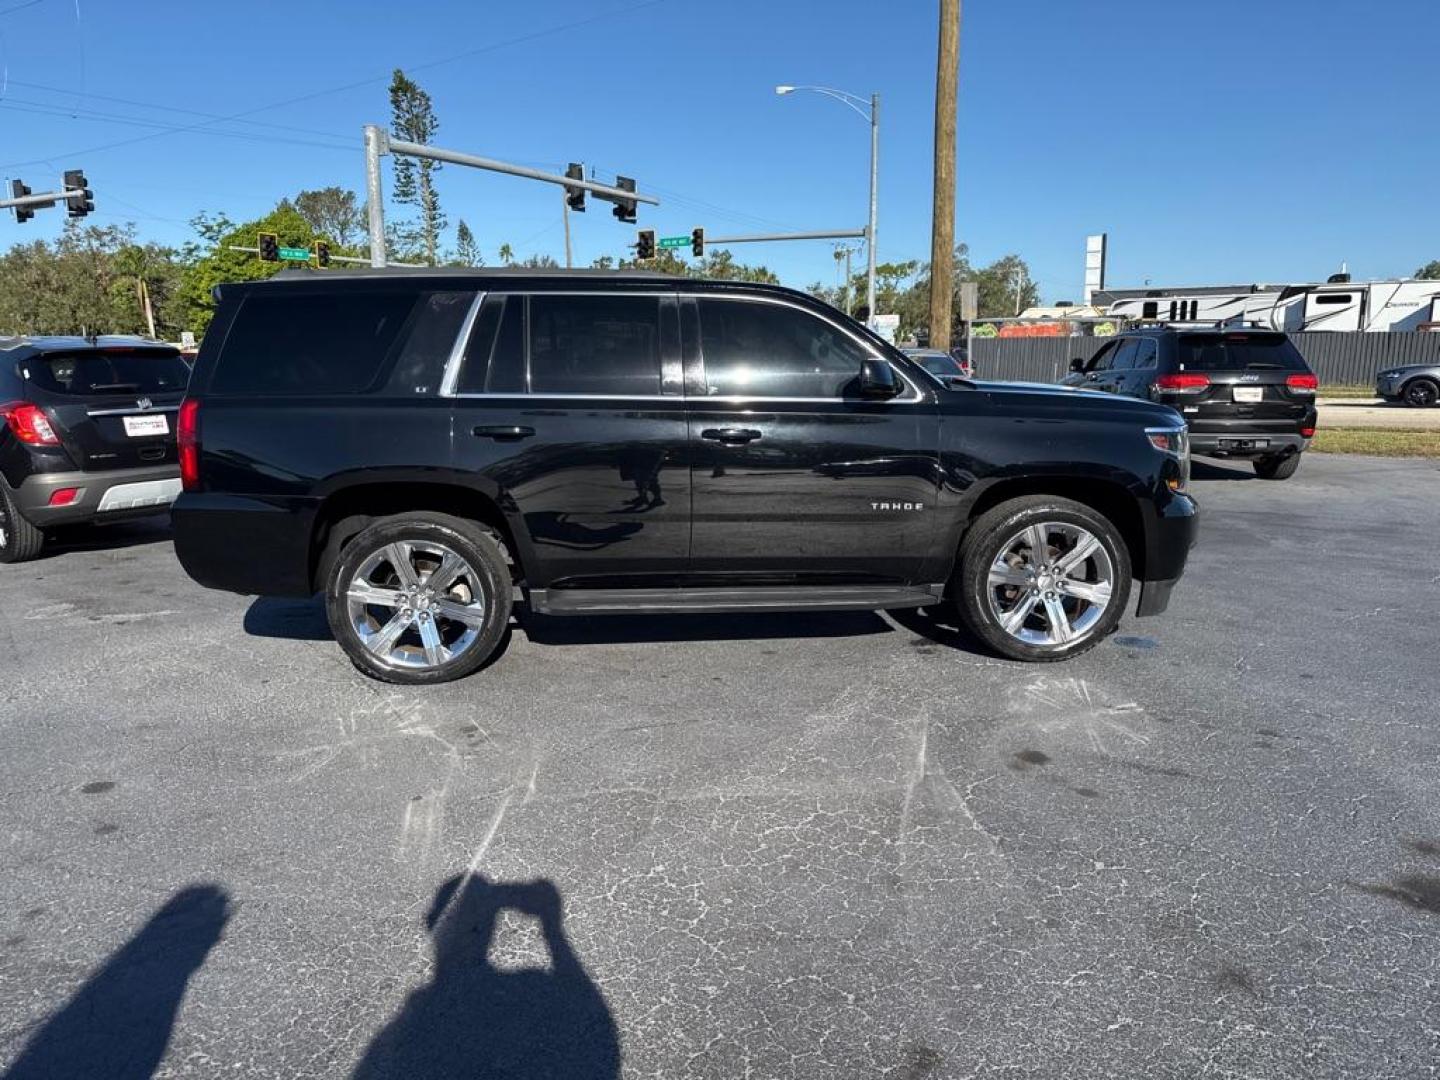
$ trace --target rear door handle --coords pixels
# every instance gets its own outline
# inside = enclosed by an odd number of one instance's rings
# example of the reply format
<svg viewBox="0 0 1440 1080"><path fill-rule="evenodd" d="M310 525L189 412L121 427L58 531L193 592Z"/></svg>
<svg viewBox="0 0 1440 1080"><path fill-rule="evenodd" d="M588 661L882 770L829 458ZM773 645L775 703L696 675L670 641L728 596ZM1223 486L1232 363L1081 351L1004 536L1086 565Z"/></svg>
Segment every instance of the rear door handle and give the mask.
<svg viewBox="0 0 1440 1080"><path fill-rule="evenodd" d="M757 429L739 428L729 428L715 429L704 429L701 433L702 438L728 445L742 445L761 438L763 433Z"/></svg>
<svg viewBox="0 0 1440 1080"><path fill-rule="evenodd" d="M536 431L533 427L517 425L498 425L494 426L475 426L472 430L472 434L477 437L494 439L500 441L516 441L534 436Z"/></svg>

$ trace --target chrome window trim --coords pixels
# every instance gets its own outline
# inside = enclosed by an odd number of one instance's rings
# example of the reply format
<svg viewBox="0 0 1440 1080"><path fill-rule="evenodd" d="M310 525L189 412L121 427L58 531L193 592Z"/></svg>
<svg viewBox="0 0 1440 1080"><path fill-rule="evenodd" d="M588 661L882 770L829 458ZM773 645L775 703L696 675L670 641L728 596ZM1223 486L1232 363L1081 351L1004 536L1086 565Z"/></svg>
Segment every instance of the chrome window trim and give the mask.
<svg viewBox="0 0 1440 1080"><path fill-rule="evenodd" d="M460 365L463 361L463 356L480 309L487 294L485 291L478 291L460 327L446 363L439 392L440 397L454 397Z"/></svg>
<svg viewBox="0 0 1440 1080"><path fill-rule="evenodd" d="M670 289L558 290L493 289L477 293L448 358L439 396L458 399L492 399L610 401L712 402L724 404L753 404L758 407L766 403L789 404L863 404L881 405L922 403L926 399L917 384L885 357L878 356L868 342L826 316L786 298L726 293L687 292ZM835 396L821 397L770 397L741 395L697 396L683 393L648 395L615 395L572 393L488 392L458 393L455 388L465 349L484 300L491 296L623 296L652 295L659 299L669 296L678 300L733 299L785 306L817 318L857 344L867 357L885 360L910 390L910 395L886 399L860 399Z"/></svg>

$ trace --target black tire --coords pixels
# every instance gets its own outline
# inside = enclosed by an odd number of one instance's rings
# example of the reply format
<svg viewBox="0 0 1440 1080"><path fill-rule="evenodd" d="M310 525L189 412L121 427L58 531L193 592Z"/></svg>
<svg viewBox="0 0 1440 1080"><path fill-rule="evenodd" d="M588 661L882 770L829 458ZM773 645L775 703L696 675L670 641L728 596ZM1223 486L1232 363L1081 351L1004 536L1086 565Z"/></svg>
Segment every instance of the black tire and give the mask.
<svg viewBox="0 0 1440 1080"><path fill-rule="evenodd" d="M43 547L45 532L21 516L6 484L0 480L0 563L17 563L33 559L39 555Z"/></svg>
<svg viewBox="0 0 1440 1080"><path fill-rule="evenodd" d="M1056 496L1040 495L1013 499L991 509L973 523L961 544L960 561L953 589L959 616L968 629L994 651L1012 659L1030 662L1052 662L1068 659L1091 649L1115 629L1128 604L1131 588L1131 559L1124 539L1109 519L1084 504ZM1053 593L1067 618L1072 613L1087 625L1073 639L1050 643L1026 641L1002 626L990 582L991 569L1012 547L1012 541L1030 527L1053 523L1086 531L1097 540L1109 565L1111 590L1102 608L1090 601ZM1078 564L1081 572L1103 577L1103 564L1098 553ZM1049 616L1036 608L1034 615L1023 619L1017 633L1039 634L1028 627L1039 620L1049 626ZM1026 601L1024 588L1000 586L1001 591L1014 588L1018 597L1005 613L1012 614ZM1062 560L1066 553L1058 543L1048 545L1046 559ZM1063 543L1069 538L1052 531L1046 535ZM1045 603L1037 590L1031 606ZM1066 577L1072 586L1081 581Z"/></svg>
<svg viewBox="0 0 1440 1080"><path fill-rule="evenodd" d="M1299 452L1280 455L1273 455L1255 459L1253 465L1256 473L1260 478L1270 480L1282 480L1287 479L1294 475L1300 463L1301 456Z"/></svg>
<svg viewBox="0 0 1440 1080"><path fill-rule="evenodd" d="M492 658L506 633L512 606L512 585L502 542L491 529L474 522L437 513L417 512L384 518L365 528L344 546L326 582L326 609L332 633L358 670L380 681L408 685L426 685L450 681L471 674ZM357 615L376 642L368 646L354 622L349 594L357 586L356 575L378 558L378 567L369 572L386 578L383 584L366 578L373 590L380 583L385 595L417 597L418 603L403 608L387 603L361 604ZM464 563L463 572L437 597L424 596L426 582L440 569L442 554L425 548L447 550ZM389 544L419 545L410 559L413 581L407 588L386 553ZM473 621L447 617L437 604L462 612L478 600L484 605ZM456 644L463 646L456 655L436 660L424 641L422 620L428 623L438 658ZM383 632L394 620L404 628L388 638ZM430 567L422 576L421 563Z"/></svg>
<svg viewBox="0 0 1440 1080"><path fill-rule="evenodd" d="M1401 398L1407 406L1419 408L1433 407L1440 403L1440 384L1430 379L1421 377L1411 380L1402 390Z"/></svg>

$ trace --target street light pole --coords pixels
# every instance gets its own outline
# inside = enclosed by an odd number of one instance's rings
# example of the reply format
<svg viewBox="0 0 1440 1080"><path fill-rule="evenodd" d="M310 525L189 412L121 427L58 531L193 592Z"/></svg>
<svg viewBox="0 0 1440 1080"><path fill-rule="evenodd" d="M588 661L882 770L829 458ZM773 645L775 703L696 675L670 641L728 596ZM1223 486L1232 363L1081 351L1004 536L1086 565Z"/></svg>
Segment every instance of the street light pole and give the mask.
<svg viewBox="0 0 1440 1080"><path fill-rule="evenodd" d="M871 93L867 110L863 106L867 103L860 96L829 87L780 85L775 87L776 94L785 95L801 90L820 93L838 100L869 121L871 131L870 150L869 214L866 232L867 250L867 270L866 295L867 323L874 319L875 313L876 238L878 203L878 117L880 100L878 93Z"/></svg>
<svg viewBox="0 0 1440 1080"><path fill-rule="evenodd" d="M873 320L876 314L875 305L876 251L878 163L878 127L879 93L872 93L870 110L871 132L869 217L867 231L867 307L869 320Z"/></svg>

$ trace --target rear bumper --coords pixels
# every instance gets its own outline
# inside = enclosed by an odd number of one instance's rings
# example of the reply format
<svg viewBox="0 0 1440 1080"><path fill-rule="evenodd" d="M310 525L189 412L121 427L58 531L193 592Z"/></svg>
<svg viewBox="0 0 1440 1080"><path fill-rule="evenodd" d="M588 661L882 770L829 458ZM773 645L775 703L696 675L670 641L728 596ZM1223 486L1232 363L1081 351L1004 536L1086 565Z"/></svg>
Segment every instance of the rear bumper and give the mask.
<svg viewBox="0 0 1440 1080"><path fill-rule="evenodd" d="M1317 418L1317 411L1312 406L1301 419L1263 420L1242 417L1231 420L1205 420L1188 424L1191 452L1210 456L1251 458L1304 451L1311 440L1300 432L1315 429Z"/></svg>
<svg viewBox="0 0 1440 1080"><path fill-rule="evenodd" d="M179 496L171 510L175 552L183 568L195 580L206 587L250 595L310 597L310 538L314 517L312 500L272 499L187 491Z"/></svg>
<svg viewBox="0 0 1440 1080"><path fill-rule="evenodd" d="M99 472L74 471L39 473L28 476L13 493L17 509L31 523L40 528L91 521L106 521L164 513L180 493L181 484L178 465L170 465ZM56 490L75 487L79 491L74 501L62 506L50 506L50 498Z"/></svg>

